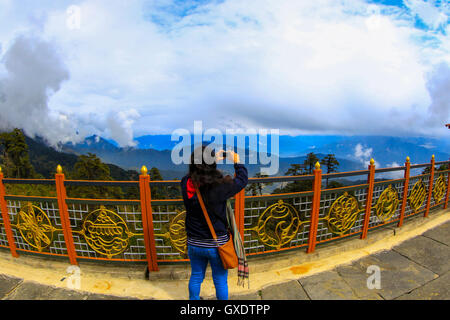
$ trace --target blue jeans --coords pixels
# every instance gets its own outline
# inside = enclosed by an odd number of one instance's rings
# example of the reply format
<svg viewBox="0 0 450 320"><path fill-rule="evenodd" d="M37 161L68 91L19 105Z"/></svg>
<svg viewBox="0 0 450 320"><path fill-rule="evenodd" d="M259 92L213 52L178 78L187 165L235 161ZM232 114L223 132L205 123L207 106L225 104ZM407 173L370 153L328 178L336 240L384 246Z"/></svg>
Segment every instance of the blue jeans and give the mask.
<svg viewBox="0 0 450 320"><path fill-rule="evenodd" d="M188 254L191 265L191 275L189 283L189 300L200 300L200 293L201 285L204 279L207 266L209 261L212 271L212 276L216 291L216 296L218 300L228 300L228 285L227 281L228 275L228 270L224 269L217 248L207 248L188 245Z"/></svg>

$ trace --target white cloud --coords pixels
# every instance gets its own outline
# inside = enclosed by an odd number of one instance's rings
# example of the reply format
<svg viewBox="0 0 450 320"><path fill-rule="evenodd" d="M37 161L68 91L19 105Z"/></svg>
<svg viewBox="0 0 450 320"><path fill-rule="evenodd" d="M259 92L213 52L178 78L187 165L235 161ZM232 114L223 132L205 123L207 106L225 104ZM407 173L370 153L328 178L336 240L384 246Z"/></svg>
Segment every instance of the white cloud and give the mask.
<svg viewBox="0 0 450 320"><path fill-rule="evenodd" d="M203 120L206 126L222 129L229 127L253 127L280 128L282 133L410 134L411 128L418 134L448 134L435 115L435 110L448 115L448 102L439 100L442 90L432 90L434 82L445 89L448 78L441 79L441 71L435 71L440 62L442 71L450 62L450 42L448 34L427 33L414 27L414 20L410 13L391 7L369 5L359 0L336 1L332 0L307 1L285 0L281 6L279 0L260 0L257 6L248 1L228 0L195 7L192 2L187 1L177 8L172 1L112 1L100 0L55 2L46 0L37 4L27 0L28 9L13 2L1 0L0 4L9 3L9 14L0 21L0 42L5 52L17 34L35 25L28 17L33 15L45 17L39 37L56 40L61 48L60 54L70 74L70 78L48 101L48 109L55 114L66 114L71 125L79 131L79 135L98 134L117 135L123 144L133 144L133 135L168 132L180 127L191 128L194 120ZM82 8L80 29L70 30L66 27L67 7L74 4ZM429 17L415 3L411 1L411 11ZM107 115L123 112L126 125L119 124L120 119ZM140 116L132 116L127 109L134 109Z"/></svg>
<svg viewBox="0 0 450 320"><path fill-rule="evenodd" d="M365 147L360 143L359 143L355 146L354 151L353 158L358 161L362 163L366 169L369 165L372 158L373 148ZM374 159L374 163L376 168L380 168L380 163L375 160Z"/></svg>
<svg viewBox="0 0 450 320"><path fill-rule="evenodd" d="M137 119L139 119L140 115L138 111L134 109L128 109L124 111L114 112L110 113L107 118L107 125L109 136L119 144L119 146L136 146L137 142L133 140L133 125Z"/></svg>
<svg viewBox="0 0 450 320"><path fill-rule="evenodd" d="M442 1L442 10L439 10L436 6L436 0L404 0L404 4L428 26L433 29L437 29L447 23L449 18L448 14L450 13L450 6L446 1Z"/></svg>
<svg viewBox="0 0 450 320"><path fill-rule="evenodd" d="M404 177L404 170L397 170L399 171L394 171L381 174L380 177L380 178L382 177L388 179L400 179ZM394 161L393 163L387 165L388 168L399 167L403 166L402 165Z"/></svg>

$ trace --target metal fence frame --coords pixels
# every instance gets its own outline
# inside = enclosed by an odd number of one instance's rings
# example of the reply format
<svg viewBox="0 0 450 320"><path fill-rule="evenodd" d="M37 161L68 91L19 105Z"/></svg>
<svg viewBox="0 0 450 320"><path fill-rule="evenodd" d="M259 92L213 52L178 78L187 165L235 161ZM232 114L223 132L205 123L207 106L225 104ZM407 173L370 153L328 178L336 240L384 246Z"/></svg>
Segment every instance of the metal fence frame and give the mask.
<svg viewBox="0 0 450 320"><path fill-rule="evenodd" d="M66 180L59 165L54 179L5 179L0 169L0 247L9 249L13 257L18 257L20 251L68 258L70 263L76 265L80 259L137 263L146 263L151 271L158 271L160 264L186 262L183 203L182 199L152 199L150 186L179 186L179 180L151 181L144 165L138 181L94 181ZM426 218L433 209L448 207L450 184L450 169L435 172L435 165L450 164L450 161L435 162L434 155L430 163L411 165L408 157L404 166L376 169L373 159L366 170L338 173L322 174L319 162L311 175L258 178L250 178L248 183L264 183L302 181L312 181L312 191L246 196L244 189L233 198L236 221L248 256L254 256L301 248L305 248L308 253L315 252L316 245L357 235L364 240L371 230L396 223L397 227L402 227L406 218L422 213ZM66 191L66 186L139 187L139 199L122 200L112 199L86 199L68 198ZM5 194L5 184L53 185L56 190L56 197L42 197ZM323 180L362 175L367 177L367 183L331 189L322 189ZM377 180L375 175L395 171L403 171L403 179ZM430 173L411 176L411 169L430 167Z"/></svg>

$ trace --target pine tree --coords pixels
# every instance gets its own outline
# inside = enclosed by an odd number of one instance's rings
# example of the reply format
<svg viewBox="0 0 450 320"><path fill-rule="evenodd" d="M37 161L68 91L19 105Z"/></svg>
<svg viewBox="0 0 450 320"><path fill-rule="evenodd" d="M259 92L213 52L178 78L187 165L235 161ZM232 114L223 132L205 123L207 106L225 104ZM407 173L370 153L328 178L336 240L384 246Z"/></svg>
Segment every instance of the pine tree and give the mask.
<svg viewBox="0 0 450 320"><path fill-rule="evenodd" d="M307 174L313 174L313 172L315 165L319 160L319 159L315 153L312 152L308 154L306 159L304 162L305 167L307 171Z"/></svg>
<svg viewBox="0 0 450 320"><path fill-rule="evenodd" d="M104 164L95 154L89 153L86 155L80 155L76 164L75 164L73 172L68 175L68 179L79 180L89 180L112 181L112 179L108 165ZM94 186L90 187L84 186L78 187L71 187L68 191L70 197L89 198L116 198L118 199L123 198L123 193L120 187L114 187Z"/></svg>
<svg viewBox="0 0 450 320"><path fill-rule="evenodd" d="M337 167L338 169L339 163L337 159L336 159L334 154L329 154L321 160L322 164L326 166L327 168L327 174L334 172L337 172ZM329 184L328 181L328 177L326 180L326 188L328 189ZM337 184L332 184L335 185Z"/></svg>
<svg viewBox="0 0 450 320"><path fill-rule="evenodd" d="M4 168L5 176L12 178L36 178L37 176L29 158L28 146L26 142L24 134L21 130L16 128L11 132L6 132L0 133L0 147L2 152L0 157Z"/></svg>

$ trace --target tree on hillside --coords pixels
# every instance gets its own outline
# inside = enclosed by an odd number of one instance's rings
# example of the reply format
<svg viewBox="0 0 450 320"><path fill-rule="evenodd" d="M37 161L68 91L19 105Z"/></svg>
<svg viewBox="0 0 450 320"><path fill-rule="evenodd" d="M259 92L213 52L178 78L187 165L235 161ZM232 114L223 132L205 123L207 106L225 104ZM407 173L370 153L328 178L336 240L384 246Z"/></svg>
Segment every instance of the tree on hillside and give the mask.
<svg viewBox="0 0 450 320"><path fill-rule="evenodd" d="M307 174L313 174L313 172L315 165L319 160L319 159L315 153L312 152L308 154L306 159L304 162L305 167L307 172Z"/></svg>
<svg viewBox="0 0 450 320"><path fill-rule="evenodd" d="M76 164L75 164L73 172L68 174L68 179L77 180L94 180L111 181L112 179L108 165L104 164L95 154L89 153L86 155L80 155ZM78 187L75 186L68 188L69 196L83 198L123 198L123 193L120 187L114 187L94 186L90 187L82 186Z"/></svg>
<svg viewBox="0 0 450 320"><path fill-rule="evenodd" d="M167 191L165 187L159 186L152 186L151 189L151 193L152 199L165 199L167 196ZM164 179L163 178L160 172L156 167L152 167L149 172L151 182L152 181L161 181Z"/></svg>
<svg viewBox="0 0 450 320"><path fill-rule="evenodd" d="M337 171L339 164L338 160L336 159L334 154L329 154L321 160L321 163L327 167L327 174L334 172L338 172ZM328 190L329 185L328 178L326 180L326 187Z"/></svg>
<svg viewBox="0 0 450 320"><path fill-rule="evenodd" d="M441 171L449 169L448 168L448 164L442 164L438 167L435 167L435 172L437 171ZM431 166L427 167L422 171L422 174L430 174L431 172Z"/></svg>
<svg viewBox="0 0 450 320"><path fill-rule="evenodd" d="M293 181L288 183L284 186L277 188L272 192L273 194L282 193L299 192L304 191L308 191L312 190L312 180L301 180L299 181ZM306 159L304 165L298 164L291 164L291 167L286 171L285 175L293 176L306 175L308 171L303 169L307 166Z"/></svg>
<svg viewBox="0 0 450 320"><path fill-rule="evenodd" d="M36 178L37 176L29 158L28 146L25 140L25 136L21 130L16 128L11 132L6 132L0 133L0 145L1 153L0 157L4 168L3 169L6 176L12 178Z"/></svg>
<svg viewBox="0 0 450 320"><path fill-rule="evenodd" d="M299 164L291 164L290 167L285 174L286 175L293 176L302 175L306 174L305 167L305 165Z"/></svg>

